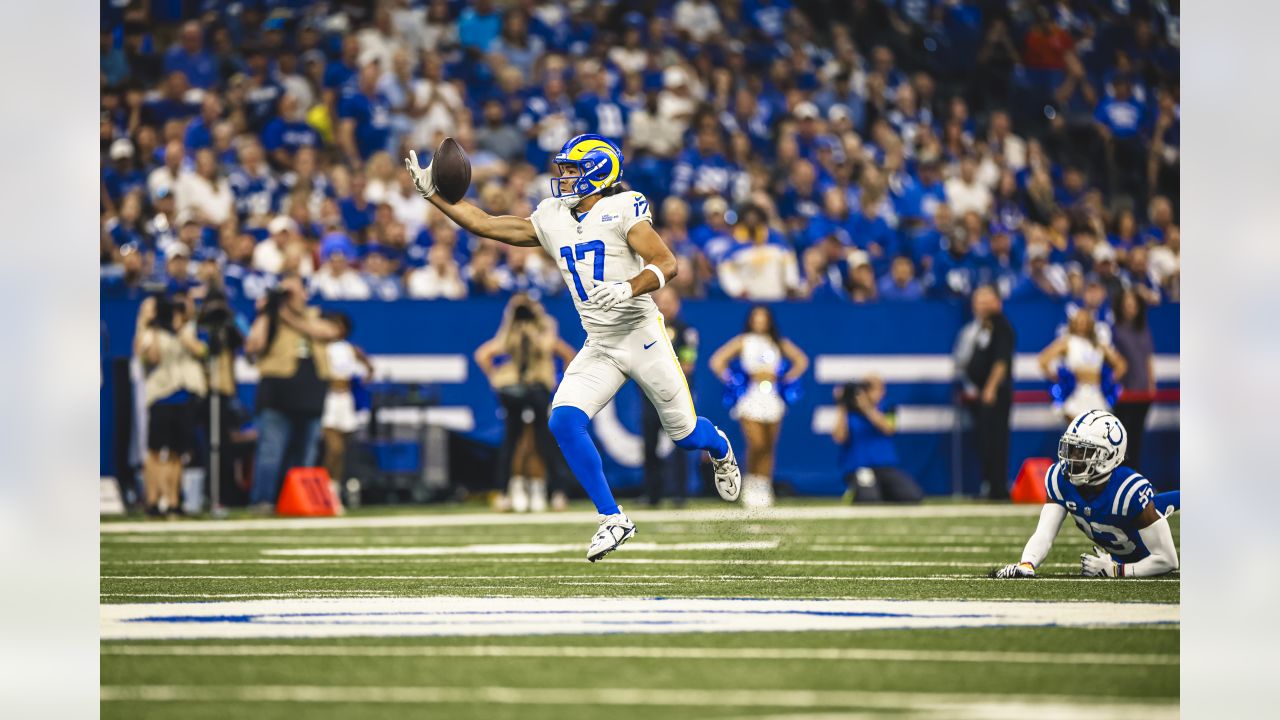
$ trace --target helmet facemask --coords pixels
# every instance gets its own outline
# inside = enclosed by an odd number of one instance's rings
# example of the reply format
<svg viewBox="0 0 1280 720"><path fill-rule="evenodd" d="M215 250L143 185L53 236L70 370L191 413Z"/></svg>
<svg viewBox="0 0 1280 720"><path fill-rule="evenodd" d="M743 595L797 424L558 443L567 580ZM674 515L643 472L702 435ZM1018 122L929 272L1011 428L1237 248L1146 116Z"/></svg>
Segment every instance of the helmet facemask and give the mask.
<svg viewBox="0 0 1280 720"><path fill-rule="evenodd" d="M1067 478L1075 486L1090 486L1099 484L1105 481L1118 462L1115 462L1116 448L1102 446L1078 435L1066 434L1061 437L1058 448L1058 459L1062 461Z"/></svg>
<svg viewBox="0 0 1280 720"><path fill-rule="evenodd" d="M551 178L552 196L556 198L570 210L574 209L584 198L596 191L585 181L582 164L576 161L557 159L555 164L561 175ZM577 170L576 174L566 176L565 172L569 167ZM562 188L565 183L570 184L568 192Z"/></svg>

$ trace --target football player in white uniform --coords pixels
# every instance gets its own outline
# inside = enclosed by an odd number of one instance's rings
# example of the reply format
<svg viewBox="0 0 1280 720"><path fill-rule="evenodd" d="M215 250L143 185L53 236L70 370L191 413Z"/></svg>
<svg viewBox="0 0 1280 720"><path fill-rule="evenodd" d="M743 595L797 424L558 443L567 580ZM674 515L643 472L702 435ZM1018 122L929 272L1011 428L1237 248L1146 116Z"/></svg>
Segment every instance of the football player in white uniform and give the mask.
<svg viewBox="0 0 1280 720"><path fill-rule="evenodd" d="M689 390L657 307L648 294L663 287L676 273L676 258L654 230L648 200L620 184L623 156L617 145L600 135L586 134L570 139L553 159L559 176L552 179L552 197L541 202L530 217L492 216L465 200L450 204L437 193L431 167L421 168L413 151L405 163L420 193L466 231L515 246L540 246L557 262L588 336L584 348L570 364L553 401L548 423L572 470L603 517L587 551L587 560L596 562L636 534L635 524L619 508L604 476L601 457L587 431L590 419L611 400L628 377L634 380L658 411L665 430L678 448L708 451L714 464L717 492L728 502L739 498L740 472L727 437L707 419L696 415Z"/></svg>

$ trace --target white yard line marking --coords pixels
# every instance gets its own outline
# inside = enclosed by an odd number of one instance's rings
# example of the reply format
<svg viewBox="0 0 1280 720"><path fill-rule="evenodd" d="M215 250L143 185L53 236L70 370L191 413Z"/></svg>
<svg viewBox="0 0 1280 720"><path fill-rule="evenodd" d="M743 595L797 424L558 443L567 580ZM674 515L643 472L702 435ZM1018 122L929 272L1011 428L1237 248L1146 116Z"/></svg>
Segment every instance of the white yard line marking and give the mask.
<svg viewBox="0 0 1280 720"><path fill-rule="evenodd" d="M896 545L825 545L816 545L802 546L795 549L804 549L821 552L871 552L887 554L897 553L904 554L926 554L930 553L951 554L993 553L1006 550L1008 546L1002 545L986 545L927 547L916 547Z"/></svg>
<svg viewBox="0 0 1280 720"><path fill-rule="evenodd" d="M464 562L472 566L484 560L449 558L411 558L394 558L246 558L238 559L220 558L103 560L100 564L104 566L206 566L299 565L348 566L428 564L438 565L444 562ZM929 567L989 569L997 565L997 561L933 561L899 560L888 562L881 560L838 560L834 561L802 561L812 566L884 567L890 565L897 567ZM607 561L611 564L674 565L777 565L782 561L762 560L722 560L677 558L673 559L653 558L611 558ZM520 563L561 564L580 565L579 558L524 558ZM1040 567L1056 569L1079 569L1078 563L1048 563Z"/></svg>
<svg viewBox="0 0 1280 720"><path fill-rule="evenodd" d="M269 549L261 551L264 556L331 556L338 557L399 556L478 555L550 554L566 552L582 552L582 543L561 544L539 543L511 544L448 545L409 547L354 547ZM652 551L754 550L772 550L778 547L779 541L703 542L660 544L651 542L632 542L627 545L629 550Z"/></svg>
<svg viewBox="0 0 1280 720"><path fill-rule="evenodd" d="M107 644L102 647L102 655L158 657L176 656L229 657L303 657L312 656L398 658L533 658L729 660L874 661L907 662L1103 665L1109 663L1127 665L1178 666L1179 656L1174 654L1073 653L977 651L933 651L866 648L706 648L611 646L416 646L288 645L139 645Z"/></svg>
<svg viewBox="0 0 1280 720"><path fill-rule="evenodd" d="M359 580L403 581L485 579L576 579L590 576L584 575L515 575L503 576L481 575L401 575L102 575L101 580L136 580L159 581L194 580ZM872 576L851 574L836 576L741 576L729 578L718 576L679 576L687 579L709 581L750 581L774 579L784 581L817 580L886 581L988 581L988 577L971 574L945 574L890 576ZM1096 583L1103 582L1096 578L1084 577L1037 577L1034 582L1073 582ZM1168 579L1156 578L1126 578L1125 583L1172 582ZM645 575L636 577L660 578L664 576Z"/></svg>
<svg viewBox="0 0 1280 720"><path fill-rule="evenodd" d="M1173 604L1078 602L891 601L682 598L500 598L454 597L239 600L216 602L100 605L100 636L104 640L368 637L505 636L568 634L789 631L827 631L1008 626L1117 626L1179 622L1179 607Z"/></svg>
<svg viewBox="0 0 1280 720"><path fill-rule="evenodd" d="M421 527L449 527L487 525L534 525L591 524L599 521L595 513L575 511L562 513L533 514L458 513L310 519L306 518L282 518L220 521L136 522L102 523L100 533L106 535L137 533L234 532L238 531L321 530L356 528ZM746 510L732 506L714 510L636 510L631 516L638 522L739 522L865 519L1031 517L1038 513L1040 507L1028 505L926 505L905 507L865 506L782 507L757 510Z"/></svg>
<svg viewBox="0 0 1280 720"><path fill-rule="evenodd" d="M820 690L638 688L534 688L502 687L344 686L263 685L257 686L105 685L99 691L103 702L134 701L150 702L351 703L573 705L671 707L777 707L799 708L822 707L876 708L933 712L956 718L973 718L979 704L985 718L1045 717L1036 711L1042 704L1070 708L1089 717L1162 718L1177 716L1177 705L1144 699L1141 703L1112 700L1082 702L1080 696Z"/></svg>

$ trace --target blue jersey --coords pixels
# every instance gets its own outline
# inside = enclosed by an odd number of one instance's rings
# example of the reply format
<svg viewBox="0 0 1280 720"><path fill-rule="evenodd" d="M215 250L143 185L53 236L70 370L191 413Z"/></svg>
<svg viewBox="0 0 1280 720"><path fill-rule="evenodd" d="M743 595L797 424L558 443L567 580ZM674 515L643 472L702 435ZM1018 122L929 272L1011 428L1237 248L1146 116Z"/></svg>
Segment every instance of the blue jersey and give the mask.
<svg viewBox="0 0 1280 720"><path fill-rule="evenodd" d="M1053 465L1046 474L1047 502L1063 506L1084 534L1119 562L1130 563L1141 560L1150 554L1138 532L1137 519L1151 502L1155 492L1150 482L1135 470L1121 466L1116 469L1100 492L1090 499L1086 499L1077 487L1068 481L1062 462Z"/></svg>

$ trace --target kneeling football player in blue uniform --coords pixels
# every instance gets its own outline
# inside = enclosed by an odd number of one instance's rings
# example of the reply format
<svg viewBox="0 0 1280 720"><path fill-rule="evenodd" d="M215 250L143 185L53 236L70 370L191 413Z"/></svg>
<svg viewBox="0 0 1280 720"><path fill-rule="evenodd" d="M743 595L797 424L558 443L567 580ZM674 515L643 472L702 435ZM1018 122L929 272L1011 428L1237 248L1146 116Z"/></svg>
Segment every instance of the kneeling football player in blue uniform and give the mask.
<svg viewBox="0 0 1280 720"><path fill-rule="evenodd" d="M1058 450L1059 461L1047 471L1045 481L1047 496L1036 530L1026 544L1020 562L993 570L992 577L1003 579L1036 577L1035 569L1048 554L1066 516L1070 516L1085 535L1095 542L1094 554L1081 554L1081 575L1120 578L1162 575L1179 569L1178 553L1166 515L1181 508L1179 491L1157 495L1149 481L1135 470L1120 465L1127 449L1127 432L1119 420L1108 412L1093 409L1074 418L1060 439Z"/></svg>

